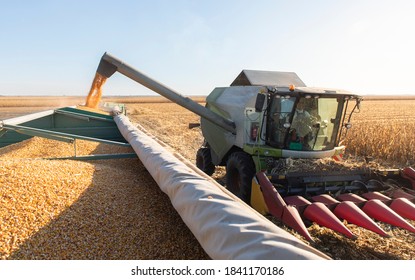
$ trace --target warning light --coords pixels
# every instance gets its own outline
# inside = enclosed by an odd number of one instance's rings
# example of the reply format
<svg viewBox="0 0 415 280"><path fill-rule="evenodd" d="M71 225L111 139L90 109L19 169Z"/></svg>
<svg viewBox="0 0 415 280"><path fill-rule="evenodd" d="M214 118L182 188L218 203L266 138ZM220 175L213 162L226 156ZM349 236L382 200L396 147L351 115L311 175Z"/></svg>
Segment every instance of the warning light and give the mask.
<svg viewBox="0 0 415 280"><path fill-rule="evenodd" d="M291 92L295 90L295 87L292 83L289 87L289 89Z"/></svg>

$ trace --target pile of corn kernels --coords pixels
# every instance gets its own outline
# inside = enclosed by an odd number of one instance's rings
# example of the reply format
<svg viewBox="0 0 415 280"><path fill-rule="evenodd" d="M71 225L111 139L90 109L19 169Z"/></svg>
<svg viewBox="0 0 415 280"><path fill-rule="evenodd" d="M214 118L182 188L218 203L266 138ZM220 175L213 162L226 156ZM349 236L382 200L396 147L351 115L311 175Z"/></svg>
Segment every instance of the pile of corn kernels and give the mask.
<svg viewBox="0 0 415 280"><path fill-rule="evenodd" d="M0 149L0 259L122 259L205 259L209 258L171 205L169 199L158 187L139 159L117 159L86 162L71 160L48 160L43 157L73 156L74 145L35 137L29 140ZM76 149L78 155L105 153L109 151L116 152L133 152L130 148L118 147L78 140Z"/></svg>

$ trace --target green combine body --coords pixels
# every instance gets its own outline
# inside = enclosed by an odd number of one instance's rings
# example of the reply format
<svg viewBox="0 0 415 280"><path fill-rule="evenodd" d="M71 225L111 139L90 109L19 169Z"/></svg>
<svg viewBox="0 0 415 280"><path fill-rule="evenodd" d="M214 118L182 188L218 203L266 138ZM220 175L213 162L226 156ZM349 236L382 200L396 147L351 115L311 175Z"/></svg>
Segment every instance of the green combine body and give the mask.
<svg viewBox="0 0 415 280"><path fill-rule="evenodd" d="M206 108L225 118L234 121L236 133L223 129L213 122L201 117L201 128L206 141L197 154L197 166L211 176L217 166L226 166L227 172L227 187L246 202L250 201L251 180L256 172L263 171L270 175L281 163L281 159L288 158L312 159L334 157L343 155L345 147L341 145L341 137L350 126L351 113L359 106L361 97L346 91L321 88L312 88L306 87L296 74L291 72L260 71L244 70L229 87L215 88L206 99ZM308 121L300 120L300 106ZM350 101L354 103L351 112L347 112Z"/></svg>

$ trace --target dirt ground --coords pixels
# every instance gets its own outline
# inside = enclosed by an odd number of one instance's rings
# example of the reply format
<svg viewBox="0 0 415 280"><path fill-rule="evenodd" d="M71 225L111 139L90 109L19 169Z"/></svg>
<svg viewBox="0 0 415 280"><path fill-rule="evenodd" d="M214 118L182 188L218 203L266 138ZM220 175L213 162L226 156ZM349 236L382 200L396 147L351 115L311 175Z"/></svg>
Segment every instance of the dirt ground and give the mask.
<svg viewBox="0 0 415 280"><path fill-rule="evenodd" d="M199 123L199 116L163 99L115 98L105 100L123 103L127 105L127 114L133 123L139 123L165 143L191 161L195 162L195 155L203 140L200 129L196 128L189 129L189 123ZM415 235L406 231L384 224L378 223L392 237L388 238L383 238L367 230L349 224L346 226L359 236L357 240L348 239L328 229L314 225L308 229L315 240L312 246L322 251L334 259L359 259L363 260L376 259L391 259L396 260L406 259L415 260ZM5 99L0 98L0 119L4 119L38 111L59 107L48 98L44 100L31 98ZM190 235L183 239L184 244L170 248L174 250L184 250L178 254L185 258L207 258L204 254L200 252L200 248L183 223L177 223L177 216L169 219L175 221L176 225L173 234L182 235ZM169 201L163 198L164 194L160 192L152 197L163 207L170 209ZM63 97L59 101L59 105L76 105L83 102L83 98L70 98L63 103ZM223 184L225 171L219 167L213 176L218 182ZM14 253L14 258L28 258L21 249L22 254ZM277 224L301 239L303 238L276 221ZM166 220L161 216L155 216L153 221ZM156 258L164 258L156 253L150 256ZM169 253L166 258L174 258L175 254ZM148 172L140 172L141 176L149 176ZM189 250L197 252L195 255L189 254ZM147 180L138 176L136 180ZM30 243L23 243L27 246L34 246ZM150 215L157 215L156 211ZM163 221L159 225L163 228ZM133 195L140 196L139 192ZM144 258L140 255L135 258ZM20 105L26 104L27 108ZM199 97L198 101L204 101ZM169 226L168 230L172 230Z"/></svg>

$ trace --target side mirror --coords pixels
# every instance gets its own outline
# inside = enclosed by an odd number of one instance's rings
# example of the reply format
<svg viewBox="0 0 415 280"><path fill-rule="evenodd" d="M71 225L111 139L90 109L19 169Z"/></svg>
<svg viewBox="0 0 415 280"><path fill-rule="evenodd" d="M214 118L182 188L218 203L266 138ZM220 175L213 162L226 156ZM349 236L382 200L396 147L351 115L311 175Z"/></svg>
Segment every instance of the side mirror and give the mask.
<svg viewBox="0 0 415 280"><path fill-rule="evenodd" d="M265 101L265 95L263 94L258 93L256 98L255 105L255 110L256 112L260 112L264 109L263 108Z"/></svg>
<svg viewBox="0 0 415 280"><path fill-rule="evenodd" d="M321 123L318 122L314 124L311 126L317 129L320 129L321 127Z"/></svg>

